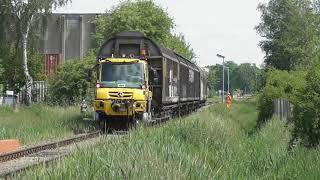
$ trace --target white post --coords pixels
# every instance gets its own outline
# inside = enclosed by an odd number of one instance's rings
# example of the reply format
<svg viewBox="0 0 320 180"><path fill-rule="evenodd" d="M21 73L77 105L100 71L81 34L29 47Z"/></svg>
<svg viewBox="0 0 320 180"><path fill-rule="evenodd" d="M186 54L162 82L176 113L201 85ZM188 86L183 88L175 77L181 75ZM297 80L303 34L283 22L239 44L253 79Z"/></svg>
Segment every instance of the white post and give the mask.
<svg viewBox="0 0 320 180"><path fill-rule="evenodd" d="M222 101L224 104L224 98L225 90L224 89L225 82L224 78L225 80L224 75L225 68L224 65L224 56L223 59L223 78L222 91Z"/></svg>
<svg viewBox="0 0 320 180"><path fill-rule="evenodd" d="M230 87L229 74L229 66L228 68L228 93L230 93Z"/></svg>
<svg viewBox="0 0 320 180"><path fill-rule="evenodd" d="M224 75L225 67L224 66L224 62L225 56L218 54L217 53L217 57L224 59L223 60L223 65L222 63L223 68L222 77L223 81L222 79L223 83L222 81L222 103L224 103L224 93L225 95L224 90L224 84L225 86L224 78L225 80Z"/></svg>

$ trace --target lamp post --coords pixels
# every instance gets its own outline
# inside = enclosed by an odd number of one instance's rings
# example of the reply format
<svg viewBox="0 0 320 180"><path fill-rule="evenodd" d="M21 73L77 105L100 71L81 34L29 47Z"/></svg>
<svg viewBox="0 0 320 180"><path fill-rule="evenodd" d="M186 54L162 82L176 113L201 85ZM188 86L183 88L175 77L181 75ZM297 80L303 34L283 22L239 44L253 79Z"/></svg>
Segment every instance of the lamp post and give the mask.
<svg viewBox="0 0 320 180"><path fill-rule="evenodd" d="M222 79L223 77L222 90L222 102L224 102L224 83L225 85L224 80L224 62L225 56L218 54L217 53L217 57L224 59L223 60L223 65L222 63L223 68Z"/></svg>
<svg viewBox="0 0 320 180"><path fill-rule="evenodd" d="M230 93L230 84L229 71L230 68L228 67L226 67L228 71L227 75L228 73L228 93Z"/></svg>

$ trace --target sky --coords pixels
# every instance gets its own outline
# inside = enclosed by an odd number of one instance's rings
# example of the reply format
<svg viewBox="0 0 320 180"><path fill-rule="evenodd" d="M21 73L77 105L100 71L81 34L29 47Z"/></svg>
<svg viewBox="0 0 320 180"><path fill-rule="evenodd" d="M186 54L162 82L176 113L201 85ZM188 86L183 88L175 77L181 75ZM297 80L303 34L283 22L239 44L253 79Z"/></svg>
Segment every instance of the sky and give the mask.
<svg viewBox="0 0 320 180"><path fill-rule="evenodd" d="M197 61L202 66L218 64L222 64L222 59L217 57L216 54L220 54L225 56L227 61L232 60L238 64L243 63L254 63L259 67L263 62L264 55L257 43L263 39L256 33L254 27L260 23L260 13L257 9L258 3L265 3L269 0L195 0L155 0L156 3L164 8L174 20L176 26L174 32L184 34L194 50L197 56ZM119 3L119 0L72 0L72 4L67 5L67 6L56 11L62 13L102 13Z"/></svg>

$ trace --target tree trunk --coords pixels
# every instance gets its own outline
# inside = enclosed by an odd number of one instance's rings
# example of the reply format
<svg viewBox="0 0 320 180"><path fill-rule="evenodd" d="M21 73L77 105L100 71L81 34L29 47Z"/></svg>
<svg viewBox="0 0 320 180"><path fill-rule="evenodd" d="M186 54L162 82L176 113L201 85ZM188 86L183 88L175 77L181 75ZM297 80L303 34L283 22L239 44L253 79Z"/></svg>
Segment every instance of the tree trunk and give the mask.
<svg viewBox="0 0 320 180"><path fill-rule="evenodd" d="M27 45L28 37L30 26L31 23L27 23L27 26L25 31L22 30L22 66L25 78L26 84L25 83L26 90L25 94L26 96L25 101L26 105L30 105L32 102L32 88L33 80L29 72L28 66L27 49Z"/></svg>

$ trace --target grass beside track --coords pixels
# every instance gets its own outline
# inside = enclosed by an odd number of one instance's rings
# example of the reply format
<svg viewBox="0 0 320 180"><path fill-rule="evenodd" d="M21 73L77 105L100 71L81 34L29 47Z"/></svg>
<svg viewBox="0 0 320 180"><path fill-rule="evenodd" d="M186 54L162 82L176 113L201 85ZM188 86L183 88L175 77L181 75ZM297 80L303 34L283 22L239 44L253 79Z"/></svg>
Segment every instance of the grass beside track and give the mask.
<svg viewBox="0 0 320 180"><path fill-rule="evenodd" d="M46 140L53 138L58 138L67 136L73 134L73 130L79 128L87 126L80 120L79 108L73 107L64 108L62 107L51 107L39 104L28 107L21 107L14 111L13 109L5 107L0 107L0 139L19 139L20 143L24 145Z"/></svg>
<svg viewBox="0 0 320 180"><path fill-rule="evenodd" d="M319 150L308 150L298 147L291 152L287 152L287 144L290 138L288 130L284 122L274 119L261 130L252 134L257 114L254 103L233 103L232 110L226 110L224 106L217 104L201 112L196 113L186 118L169 122L161 127L149 128L140 128L135 131L131 132L130 136L89 149L80 151L53 166L37 168L19 175L15 178L37 179L211 179L215 178L220 179L317 179L320 175L319 169L320 165L320 155Z"/></svg>

